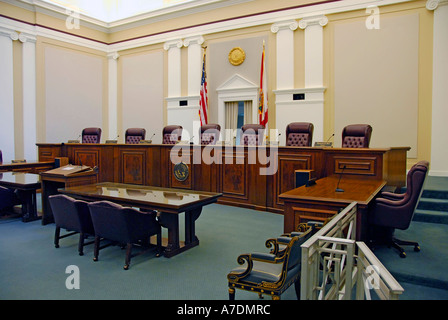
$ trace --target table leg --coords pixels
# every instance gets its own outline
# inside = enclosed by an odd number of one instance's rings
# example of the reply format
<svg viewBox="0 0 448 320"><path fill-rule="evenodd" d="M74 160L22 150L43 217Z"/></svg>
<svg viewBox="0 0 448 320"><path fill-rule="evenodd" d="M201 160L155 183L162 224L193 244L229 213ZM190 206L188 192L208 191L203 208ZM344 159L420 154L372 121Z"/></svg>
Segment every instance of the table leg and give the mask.
<svg viewBox="0 0 448 320"><path fill-rule="evenodd" d="M23 190L20 192L20 196L22 203L22 220L23 222L27 222L34 221L40 219L37 214L37 210L36 191L34 190Z"/></svg>
<svg viewBox="0 0 448 320"><path fill-rule="evenodd" d="M162 212L159 217L159 221L163 227L168 228L168 244L164 251L164 256L169 257L173 256L177 254L180 248L179 237L179 218L177 214L164 213Z"/></svg>
<svg viewBox="0 0 448 320"><path fill-rule="evenodd" d="M188 245L195 243L196 246L199 242L199 241L195 233L195 222L199 217L202 211L202 207L189 211L185 212L185 244Z"/></svg>

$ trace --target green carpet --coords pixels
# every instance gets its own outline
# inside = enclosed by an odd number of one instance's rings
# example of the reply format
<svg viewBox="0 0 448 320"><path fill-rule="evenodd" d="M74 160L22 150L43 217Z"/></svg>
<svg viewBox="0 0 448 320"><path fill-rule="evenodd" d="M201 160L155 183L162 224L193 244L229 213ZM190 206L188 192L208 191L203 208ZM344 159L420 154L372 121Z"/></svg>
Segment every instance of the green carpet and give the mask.
<svg viewBox="0 0 448 320"><path fill-rule="evenodd" d="M53 244L54 224L42 226L40 221L24 223L19 219L0 219L0 300L108 300L112 299L131 300L228 300L226 274L237 265L236 259L240 254L258 251L268 252L264 245L266 239L280 235L283 229L283 215L228 206L215 204L205 207L197 223L197 234L201 245L172 258L155 257L155 253L151 251L132 258L130 270L123 270L125 251L114 245L100 251L99 261L93 262L93 245L84 248L84 257L77 254L77 236L60 240L60 248L56 249ZM448 225L414 221L408 230L396 232L399 238L420 241L422 252L407 251L407 259L401 259L393 249L383 247L375 249L375 254L406 290L400 300L448 300L448 276L445 272L448 254ZM78 266L80 274L80 289L66 289L66 279L71 275L66 273L66 268L71 265ZM236 300L258 300L258 294L237 290ZM296 300L293 287L282 295L282 300Z"/></svg>

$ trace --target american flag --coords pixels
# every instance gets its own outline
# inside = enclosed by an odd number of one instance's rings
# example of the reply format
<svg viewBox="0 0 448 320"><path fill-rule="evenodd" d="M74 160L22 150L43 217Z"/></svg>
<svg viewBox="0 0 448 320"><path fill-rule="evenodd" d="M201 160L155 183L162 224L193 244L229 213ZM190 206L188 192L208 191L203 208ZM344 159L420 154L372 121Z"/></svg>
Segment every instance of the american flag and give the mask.
<svg viewBox="0 0 448 320"><path fill-rule="evenodd" d="M259 123L264 126L267 127L268 119L268 109L267 88L267 84L265 70L265 44L263 40L263 48L261 64L260 84L259 101Z"/></svg>
<svg viewBox="0 0 448 320"><path fill-rule="evenodd" d="M201 123L201 126L207 124L208 124L208 118L207 113L208 105L207 88L207 84L205 67L206 55L204 51L203 59L202 74L201 81L200 96L200 100L199 102L200 106L199 111L199 115Z"/></svg>

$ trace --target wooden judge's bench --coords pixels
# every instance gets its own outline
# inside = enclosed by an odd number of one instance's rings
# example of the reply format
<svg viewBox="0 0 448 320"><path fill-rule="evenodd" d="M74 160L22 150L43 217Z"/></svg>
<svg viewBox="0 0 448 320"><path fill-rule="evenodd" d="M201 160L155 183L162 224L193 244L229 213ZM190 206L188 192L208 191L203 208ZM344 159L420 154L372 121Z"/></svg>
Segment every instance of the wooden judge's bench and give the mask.
<svg viewBox="0 0 448 320"><path fill-rule="evenodd" d="M78 144L62 143L58 144L38 143L39 161L52 161L58 157L68 157L70 163L98 168L98 182L112 182L155 186L222 193L218 203L274 212L283 213L285 202L278 196L296 187L296 172L309 172L310 176L318 179L343 172L343 177L355 177L367 180L385 180L388 186L401 187L405 185L407 152L410 147L356 149L352 148L300 147L274 147L264 146L252 147L215 145L217 146L181 145L135 144ZM179 175L179 162L185 163L181 179Z"/></svg>

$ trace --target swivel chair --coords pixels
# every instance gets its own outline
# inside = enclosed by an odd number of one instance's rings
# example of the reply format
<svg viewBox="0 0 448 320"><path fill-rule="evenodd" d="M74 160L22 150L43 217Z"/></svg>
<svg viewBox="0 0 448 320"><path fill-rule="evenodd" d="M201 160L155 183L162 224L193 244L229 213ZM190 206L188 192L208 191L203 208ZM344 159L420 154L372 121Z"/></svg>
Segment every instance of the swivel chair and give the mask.
<svg viewBox="0 0 448 320"><path fill-rule="evenodd" d="M200 131L200 143L203 145L207 145L212 144L212 145L216 144L219 139L220 132L221 128L219 124L209 124L201 126Z"/></svg>
<svg viewBox="0 0 448 320"><path fill-rule="evenodd" d="M162 143L165 144L175 144L179 141L181 140L182 135L183 127L179 125L170 125L163 128L163 133L162 135L163 139Z"/></svg>
<svg viewBox="0 0 448 320"><path fill-rule="evenodd" d="M146 135L146 130L143 128L128 128L125 133L125 143L128 144L139 144L141 140L144 140Z"/></svg>
<svg viewBox="0 0 448 320"><path fill-rule="evenodd" d="M102 128L91 127L89 128L87 128L83 129L82 134L82 143L100 143L102 130L100 129Z"/></svg>
<svg viewBox="0 0 448 320"><path fill-rule="evenodd" d="M245 145L261 145L263 142L263 137L265 129L264 125L258 124L246 124L241 127L242 133L241 137L240 144Z"/></svg>
<svg viewBox="0 0 448 320"><path fill-rule="evenodd" d="M342 148L369 148L370 141L372 132L372 127L367 124L352 124L354 125L349 125L344 128L342 132Z"/></svg>
<svg viewBox="0 0 448 320"><path fill-rule="evenodd" d="M406 241L400 240L394 237L394 233L395 229L405 230L409 227L423 190L423 186L428 173L429 161L420 161L409 170L407 177L406 192L402 194L397 194L389 192L382 192L380 196L375 201L373 209L370 215L370 223L373 227L371 228L371 242L374 247L377 244L386 244L395 248L400 252L400 257L405 258L406 254L404 250L400 245L414 245L414 251L420 251L420 245L416 242Z"/></svg>
<svg viewBox="0 0 448 320"><path fill-rule="evenodd" d="M312 145L313 131L314 127L312 123L304 122L294 122L287 125L286 131L286 146L303 146L308 147Z"/></svg>

